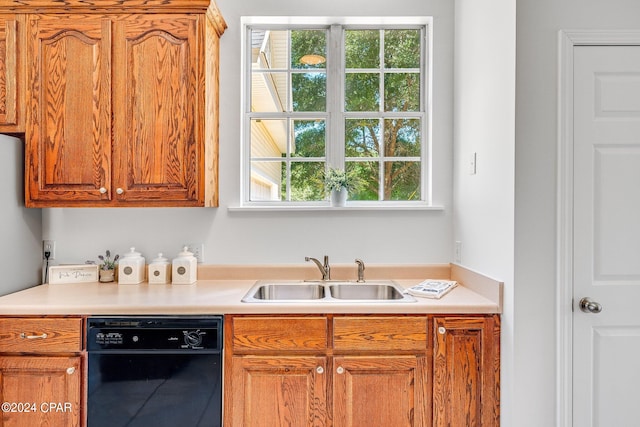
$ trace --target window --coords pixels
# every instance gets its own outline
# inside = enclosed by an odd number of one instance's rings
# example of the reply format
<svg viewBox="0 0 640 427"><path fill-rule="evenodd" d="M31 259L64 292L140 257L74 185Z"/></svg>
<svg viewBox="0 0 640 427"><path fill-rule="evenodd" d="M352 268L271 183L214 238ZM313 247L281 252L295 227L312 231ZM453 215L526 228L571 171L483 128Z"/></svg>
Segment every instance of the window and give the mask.
<svg viewBox="0 0 640 427"><path fill-rule="evenodd" d="M323 176L330 167L344 170L355 185L349 192L349 203L354 205L425 204L428 200L428 87L428 18L361 19L336 23L300 18L295 25L274 22L274 18L250 18L245 23L245 53L243 191L245 205L328 205L328 198L324 190Z"/></svg>

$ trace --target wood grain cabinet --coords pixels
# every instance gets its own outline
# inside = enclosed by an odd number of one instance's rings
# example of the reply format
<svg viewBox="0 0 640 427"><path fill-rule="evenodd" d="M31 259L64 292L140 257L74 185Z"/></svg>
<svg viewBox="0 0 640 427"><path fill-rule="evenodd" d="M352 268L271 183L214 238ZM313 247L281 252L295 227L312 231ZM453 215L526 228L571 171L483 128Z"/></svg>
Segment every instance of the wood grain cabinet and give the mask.
<svg viewBox="0 0 640 427"><path fill-rule="evenodd" d="M9 132L13 133L24 132L24 116L25 102L23 97L25 78L24 58L25 54L25 28L24 15L20 14L14 15L8 15L0 14L0 132Z"/></svg>
<svg viewBox="0 0 640 427"><path fill-rule="evenodd" d="M82 322L80 318L0 318L0 401L3 405L0 415L0 425L22 427L45 426L64 426L75 427L83 425L82 393L83 375L83 357L81 353L81 339Z"/></svg>
<svg viewBox="0 0 640 427"><path fill-rule="evenodd" d="M228 427L276 426L329 426L329 420L327 399L329 367L328 348L328 318L321 316L297 317L225 316L225 392L224 425Z"/></svg>
<svg viewBox="0 0 640 427"><path fill-rule="evenodd" d="M407 315L336 315L321 316L227 316L225 322L225 427L270 426L400 427L404 426L499 427L499 317L491 315L461 316Z"/></svg>
<svg viewBox="0 0 640 427"><path fill-rule="evenodd" d="M342 427L377 426L419 427L428 425L428 405L430 376L427 369L427 318L423 316L334 316L333 321L333 425Z"/></svg>
<svg viewBox="0 0 640 427"><path fill-rule="evenodd" d="M26 205L32 207L62 206L217 206L218 58L218 39L226 25L222 19L209 19L205 13L143 14L74 14L29 14L27 43L29 76L26 146Z"/></svg>
<svg viewBox="0 0 640 427"><path fill-rule="evenodd" d="M434 350L433 427L448 426L487 427L498 427L500 416L499 412L500 346L500 325L498 316L475 316L471 317L435 317L434 322L435 346Z"/></svg>
<svg viewBox="0 0 640 427"><path fill-rule="evenodd" d="M225 426L385 426L428 426L427 398L431 395L428 388L427 317L354 317L338 315L322 317L227 317L227 374L225 378Z"/></svg>

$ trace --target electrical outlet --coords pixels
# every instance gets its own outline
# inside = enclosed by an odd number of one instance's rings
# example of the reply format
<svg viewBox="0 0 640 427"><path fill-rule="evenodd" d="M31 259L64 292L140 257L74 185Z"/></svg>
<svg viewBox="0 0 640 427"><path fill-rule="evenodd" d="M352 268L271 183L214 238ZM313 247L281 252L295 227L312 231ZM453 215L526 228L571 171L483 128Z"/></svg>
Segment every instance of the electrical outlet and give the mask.
<svg viewBox="0 0 640 427"><path fill-rule="evenodd" d="M461 262L461 254L462 246L460 241L455 241L454 248L454 262L459 263Z"/></svg>
<svg viewBox="0 0 640 427"><path fill-rule="evenodd" d="M194 257L196 257L197 261L199 264L203 263L204 255L204 244L202 243L188 243L183 246L187 246L189 252L193 253Z"/></svg>
<svg viewBox="0 0 640 427"><path fill-rule="evenodd" d="M55 240L43 240L42 258L43 260L47 259L45 255L45 251L50 253L49 260L54 260L55 258Z"/></svg>

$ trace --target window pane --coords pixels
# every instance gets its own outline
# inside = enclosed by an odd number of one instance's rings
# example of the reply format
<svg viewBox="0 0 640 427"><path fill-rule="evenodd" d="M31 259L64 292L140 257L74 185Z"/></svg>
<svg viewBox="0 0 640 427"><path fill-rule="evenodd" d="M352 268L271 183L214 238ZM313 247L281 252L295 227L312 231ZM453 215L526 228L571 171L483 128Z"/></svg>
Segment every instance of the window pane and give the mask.
<svg viewBox="0 0 640 427"><path fill-rule="evenodd" d="M250 197L250 201L267 201L280 200L280 193L283 181L281 176L282 162L251 161L251 174Z"/></svg>
<svg viewBox="0 0 640 427"><path fill-rule="evenodd" d="M291 182L290 201L319 201L325 199L325 195L324 186L322 178L325 167L325 162L293 162L291 165Z"/></svg>
<svg viewBox="0 0 640 427"><path fill-rule="evenodd" d="M385 162L384 193L384 200L420 200L420 162Z"/></svg>
<svg viewBox="0 0 640 427"><path fill-rule="evenodd" d="M380 68L380 32L377 30L347 30L345 33L345 56L347 68Z"/></svg>
<svg viewBox="0 0 640 427"><path fill-rule="evenodd" d="M309 69L326 68L326 32L323 30L293 30L291 33L291 68L298 69Z"/></svg>
<svg viewBox="0 0 640 427"><path fill-rule="evenodd" d="M287 119L255 119L251 121L251 158L270 157L281 157L286 154L287 132Z"/></svg>
<svg viewBox="0 0 640 427"><path fill-rule="evenodd" d="M297 73L292 75L292 93L293 111L326 111L326 73Z"/></svg>
<svg viewBox="0 0 640 427"><path fill-rule="evenodd" d="M420 111L420 84L419 73L385 73L385 111Z"/></svg>
<svg viewBox="0 0 640 427"><path fill-rule="evenodd" d="M288 59L287 53L289 40L288 30L269 30L253 29L251 33L252 53L252 61L257 68L268 69L287 69Z"/></svg>
<svg viewBox="0 0 640 427"><path fill-rule="evenodd" d="M346 172L350 177L354 177L356 181L356 188L349 192L349 199L362 201L369 200L379 200L379 162L375 161L368 162L346 162Z"/></svg>
<svg viewBox="0 0 640 427"><path fill-rule="evenodd" d="M385 156L390 157L419 157L421 153L420 119L386 119L384 124L385 130Z"/></svg>
<svg viewBox="0 0 640 427"><path fill-rule="evenodd" d="M386 68L420 68L420 30L386 30L384 33L385 44L384 59Z"/></svg>
<svg viewBox="0 0 640 427"><path fill-rule="evenodd" d="M252 72L251 103L252 111L257 112L281 112L286 110L287 100L287 73L265 72Z"/></svg>
<svg viewBox="0 0 640 427"><path fill-rule="evenodd" d="M349 73L346 75L345 90L345 107L346 111L378 111L380 103L379 79L379 74L375 73Z"/></svg>
<svg viewBox="0 0 640 427"><path fill-rule="evenodd" d="M372 157L379 156L380 130L380 121L377 119L347 119L345 122L345 155L348 157Z"/></svg>
<svg viewBox="0 0 640 427"><path fill-rule="evenodd" d="M291 149L291 156L300 157L325 157L325 120L296 120L294 123L294 140Z"/></svg>

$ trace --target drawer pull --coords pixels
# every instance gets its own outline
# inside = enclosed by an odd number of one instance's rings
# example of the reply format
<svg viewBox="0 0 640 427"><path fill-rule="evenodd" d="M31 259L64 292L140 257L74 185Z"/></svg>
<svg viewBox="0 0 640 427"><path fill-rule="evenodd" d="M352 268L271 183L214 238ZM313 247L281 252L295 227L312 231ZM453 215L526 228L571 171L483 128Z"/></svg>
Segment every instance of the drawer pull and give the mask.
<svg viewBox="0 0 640 427"><path fill-rule="evenodd" d="M75 371L75 367L70 367L66 369L66 373L69 375L72 375Z"/></svg>
<svg viewBox="0 0 640 427"><path fill-rule="evenodd" d="M319 374L323 374L324 372L324 368L322 366L318 366L316 369L316 372Z"/></svg>
<svg viewBox="0 0 640 427"><path fill-rule="evenodd" d="M24 332L20 334L20 337L23 339L27 339L31 340L36 339L46 339L48 335L45 333L40 334L42 335L26 335Z"/></svg>
<svg viewBox="0 0 640 427"><path fill-rule="evenodd" d="M336 372L339 374L343 374L344 372L344 368L340 366L340 368L339 366L336 370Z"/></svg>

